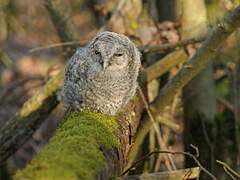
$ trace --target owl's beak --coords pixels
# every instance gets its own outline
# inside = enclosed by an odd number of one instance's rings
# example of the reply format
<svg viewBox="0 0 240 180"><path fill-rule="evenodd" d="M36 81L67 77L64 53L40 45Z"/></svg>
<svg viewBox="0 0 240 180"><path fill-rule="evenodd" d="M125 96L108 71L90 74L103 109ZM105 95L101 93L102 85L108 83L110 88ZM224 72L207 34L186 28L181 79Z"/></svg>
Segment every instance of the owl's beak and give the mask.
<svg viewBox="0 0 240 180"><path fill-rule="evenodd" d="M108 62L104 61L103 66L103 70L107 70L106 69L108 65Z"/></svg>

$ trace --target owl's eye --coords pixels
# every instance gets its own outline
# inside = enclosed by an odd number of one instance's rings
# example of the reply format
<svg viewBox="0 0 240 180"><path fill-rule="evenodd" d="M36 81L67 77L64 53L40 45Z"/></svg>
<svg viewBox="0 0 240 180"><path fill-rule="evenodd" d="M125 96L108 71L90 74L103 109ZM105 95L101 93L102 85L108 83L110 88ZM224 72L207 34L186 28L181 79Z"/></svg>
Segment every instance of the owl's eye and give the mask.
<svg viewBox="0 0 240 180"><path fill-rule="evenodd" d="M96 50L95 53L96 55L100 55L100 52Z"/></svg>
<svg viewBox="0 0 240 180"><path fill-rule="evenodd" d="M118 53L114 54L115 57L119 57L123 56L123 53Z"/></svg>

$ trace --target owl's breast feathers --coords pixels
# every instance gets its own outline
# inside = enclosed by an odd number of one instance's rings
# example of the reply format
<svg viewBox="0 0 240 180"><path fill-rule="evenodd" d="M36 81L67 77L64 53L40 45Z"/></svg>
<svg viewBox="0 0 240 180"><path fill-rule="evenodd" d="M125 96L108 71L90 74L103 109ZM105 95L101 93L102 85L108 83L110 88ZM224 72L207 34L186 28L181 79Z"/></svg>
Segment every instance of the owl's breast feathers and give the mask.
<svg viewBox="0 0 240 180"><path fill-rule="evenodd" d="M79 110L87 109L90 110L102 112L102 113L107 114L115 115L118 110L124 105L125 105L128 100L132 97L135 91L135 86L136 86L135 82L130 82L128 77L127 76L121 77L114 77L104 76L104 75L100 73L100 75L93 76L95 77L91 79L86 79L84 83L86 85L85 86L81 88L81 92L78 92L82 95L80 96L85 98L80 99L81 103Z"/></svg>

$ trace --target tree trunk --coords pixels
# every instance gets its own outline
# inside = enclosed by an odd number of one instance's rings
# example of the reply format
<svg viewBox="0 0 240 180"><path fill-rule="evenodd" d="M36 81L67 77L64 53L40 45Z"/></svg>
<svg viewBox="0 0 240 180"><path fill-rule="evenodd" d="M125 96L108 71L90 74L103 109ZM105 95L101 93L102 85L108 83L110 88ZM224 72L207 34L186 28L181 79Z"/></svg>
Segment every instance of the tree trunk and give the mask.
<svg viewBox="0 0 240 180"><path fill-rule="evenodd" d="M216 113L215 83L213 79L213 75L212 62L210 61L202 71L186 85L183 89L184 115L184 143L186 151L194 151L190 146L192 144L196 146L199 150L200 154L200 160L207 169L212 169L214 161L213 152L214 125L214 120ZM204 0L198 0L194 1L188 0L183 0L182 3L183 12L182 17L182 32L181 30L182 39L189 38L202 34L207 32L207 18L206 9L205 5ZM194 163L192 159L186 158L186 166L192 167ZM191 56L194 49L191 47L187 47L188 51Z"/></svg>
<svg viewBox="0 0 240 180"><path fill-rule="evenodd" d="M181 10L182 12L181 5L181 0L158 0L157 3L158 1L159 17L160 21L178 21L181 16Z"/></svg>

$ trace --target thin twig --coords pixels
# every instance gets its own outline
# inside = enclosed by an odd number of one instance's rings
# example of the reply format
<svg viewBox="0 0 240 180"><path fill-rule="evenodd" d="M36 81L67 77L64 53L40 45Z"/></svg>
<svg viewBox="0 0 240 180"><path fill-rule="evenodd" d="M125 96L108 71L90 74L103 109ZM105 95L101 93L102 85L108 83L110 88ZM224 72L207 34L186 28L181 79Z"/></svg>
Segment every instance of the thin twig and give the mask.
<svg viewBox="0 0 240 180"><path fill-rule="evenodd" d="M31 53L38 51L43 50L54 48L56 48L64 46L71 46L75 45L84 46L89 42L89 39L85 40L75 41L64 41L66 42L55 43L31 49L28 51ZM112 15L109 20L108 23L112 22L116 19L117 15L120 11L124 5L126 1L127 0L123 0L119 1L116 7L113 11ZM94 34L102 32L103 31L107 30L107 25L103 25L96 33L95 31ZM93 33L89 33L92 34L93 34Z"/></svg>
<svg viewBox="0 0 240 180"><path fill-rule="evenodd" d="M205 168L204 168L194 155L188 152L182 152L166 151L154 151L152 152L151 152L147 154L141 158L137 161L132 164L132 166L131 166L122 173L121 176L125 175L125 174L138 164L140 163L147 158L153 155L153 154L164 153L175 155L185 155L191 157L200 168L202 170L212 178L212 179L217 180L217 178Z"/></svg>
<svg viewBox="0 0 240 180"><path fill-rule="evenodd" d="M206 39L206 35L200 35L199 37L182 40L177 41L179 42L171 43L167 43L159 45L151 46L139 47L140 51L144 52L142 53L158 52L165 51L170 49L174 49L178 47L186 46L187 45L204 41ZM60 47L65 46L70 46L75 45L84 46L86 45L88 41L82 40L80 41L71 41L56 43L51 44L44 46L39 47L29 50L30 53L35 52L41 50L45 50L47 49ZM102 32L102 31L106 30L106 26L101 27L98 32Z"/></svg>
<svg viewBox="0 0 240 180"><path fill-rule="evenodd" d="M228 174L233 180L237 180L236 179L231 173L232 172L228 172L230 171L225 167L223 167L223 168L227 175Z"/></svg>
<svg viewBox="0 0 240 180"><path fill-rule="evenodd" d="M198 157L200 156L200 155L198 147L192 144L190 144L190 148L191 147L196 151L196 155L194 156Z"/></svg>
<svg viewBox="0 0 240 180"><path fill-rule="evenodd" d="M181 180L194 179L198 179L201 171L199 167L192 167L194 168L178 169L180 170L170 171L172 172L168 171L160 172L144 174L136 175L132 175L124 177L117 177L117 179L115 180L131 180L135 179L148 180L164 180Z"/></svg>
<svg viewBox="0 0 240 180"><path fill-rule="evenodd" d="M217 100L222 104L229 110L233 113L235 112L233 104L232 104L228 101L222 97L220 96L216 96Z"/></svg>
<svg viewBox="0 0 240 180"><path fill-rule="evenodd" d="M146 46L142 48L141 47L141 51L145 53L154 52L158 52L167 50L172 49L179 47L185 46L187 45L196 43L204 41L206 38L206 34L193 38L191 38L178 41L174 43L168 43L159 45L151 46Z"/></svg>
<svg viewBox="0 0 240 180"><path fill-rule="evenodd" d="M216 162L222 165L223 165L223 167L227 168L232 174L239 178L240 178L240 174L235 171L226 163L219 160L216 160Z"/></svg>
<svg viewBox="0 0 240 180"><path fill-rule="evenodd" d="M239 129L240 123L240 101L239 103L240 95L240 63L238 62L237 61L236 67L233 72L233 85L234 109L234 114L235 122L234 120L235 141L237 153L236 157L237 157L236 163L239 168L240 165L240 137L239 139L240 133L239 134L240 127Z"/></svg>
<svg viewBox="0 0 240 180"><path fill-rule="evenodd" d="M214 164L214 148L211 141L208 133L203 119L199 120L201 121L202 129L205 141L206 141L206 143L210 150L210 158L211 166L210 164L211 170L213 170Z"/></svg>
<svg viewBox="0 0 240 180"><path fill-rule="evenodd" d="M118 15L125 4L126 2L126 0L120 0L120 2L119 0L115 9L114 9L108 23L114 22L116 20L117 16L117 13Z"/></svg>
<svg viewBox="0 0 240 180"><path fill-rule="evenodd" d="M88 41L86 40L82 40L78 41L74 41L64 42L55 43L43 46L37 47L38 48L33 48L29 50L29 53L32 53L37 51L44 50L48 49L61 47L64 46L68 46L75 45L84 46L86 45Z"/></svg>
<svg viewBox="0 0 240 180"><path fill-rule="evenodd" d="M143 101L145 107L147 111L149 118L153 125L153 127L157 135L158 142L161 148L165 149L163 150L168 150L167 146L164 141L162 137L162 135L157 123L156 122L154 119L154 118L151 112L145 97L140 87L138 85L138 90L141 97ZM169 170L173 170L175 166L175 163L174 166L171 166L171 162L174 162L172 158L173 157L168 156L164 156L164 157L166 164L166 165Z"/></svg>

